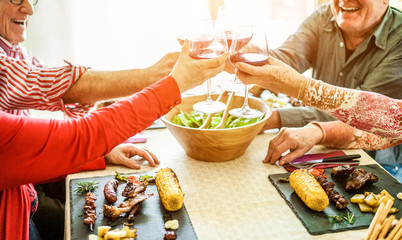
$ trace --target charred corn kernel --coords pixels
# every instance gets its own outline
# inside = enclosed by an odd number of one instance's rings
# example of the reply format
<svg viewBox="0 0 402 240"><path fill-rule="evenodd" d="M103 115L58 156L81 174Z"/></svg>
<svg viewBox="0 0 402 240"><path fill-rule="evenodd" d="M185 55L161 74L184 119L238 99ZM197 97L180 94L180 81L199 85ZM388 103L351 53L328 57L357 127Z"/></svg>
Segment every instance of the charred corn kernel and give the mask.
<svg viewBox="0 0 402 240"><path fill-rule="evenodd" d="M155 181L160 198L163 205L166 210L171 211L177 211L182 207L183 203L184 196L182 191L178 180L176 175L171 168L161 168L157 173L155 177Z"/></svg>
<svg viewBox="0 0 402 240"><path fill-rule="evenodd" d="M290 186L294 189L296 193L299 197L306 205L308 207L313 210L318 211L323 211L329 204L329 199L323 188L321 186L311 173L310 173L305 169L299 169L291 173L289 180Z"/></svg>

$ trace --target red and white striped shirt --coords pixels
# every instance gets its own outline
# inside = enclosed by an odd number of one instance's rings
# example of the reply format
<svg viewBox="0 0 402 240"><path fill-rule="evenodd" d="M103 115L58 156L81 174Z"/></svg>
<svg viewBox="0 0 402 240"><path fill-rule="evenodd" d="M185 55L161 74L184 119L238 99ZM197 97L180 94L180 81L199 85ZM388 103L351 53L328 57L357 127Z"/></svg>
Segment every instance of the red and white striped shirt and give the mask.
<svg viewBox="0 0 402 240"><path fill-rule="evenodd" d="M94 105L64 104L62 97L65 93L84 72L88 68L80 66L74 66L70 64L61 67L45 68L41 62L22 46L18 45L13 45L0 36L0 110L10 113L20 115L29 115L29 109L45 110L52 111L63 111L70 117L84 116Z"/></svg>

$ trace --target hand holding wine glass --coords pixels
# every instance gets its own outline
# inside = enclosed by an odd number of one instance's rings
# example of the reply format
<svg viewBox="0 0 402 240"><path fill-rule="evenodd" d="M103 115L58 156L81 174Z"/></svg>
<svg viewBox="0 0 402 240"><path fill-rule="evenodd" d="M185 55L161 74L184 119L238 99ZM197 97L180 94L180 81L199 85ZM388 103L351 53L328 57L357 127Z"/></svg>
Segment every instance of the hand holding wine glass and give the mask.
<svg viewBox="0 0 402 240"><path fill-rule="evenodd" d="M230 51L230 55L229 59L233 66L238 62L242 62L256 66L262 66L266 64L269 56L268 51L267 39L265 31L263 28L250 26L251 27L243 27L236 29L233 35L233 39L231 43ZM243 106L240 108L236 108L229 111L229 115L230 114L236 117L251 118L256 118L261 116L263 113L255 109L251 109L248 104L248 85L245 85L245 98Z"/></svg>
<svg viewBox="0 0 402 240"><path fill-rule="evenodd" d="M226 39L226 35L223 33L216 33L214 29L213 21L206 20L201 22L194 26L191 32L186 35L179 36L178 40L181 42L183 37L189 40L190 47L190 51L189 55L194 59L200 59L198 60L215 58L224 54L228 49ZM207 81L207 99L204 101L195 104L193 107L194 110L202 112L209 114L223 111L227 107L224 103L217 101L213 101L211 95L211 81L209 78Z"/></svg>

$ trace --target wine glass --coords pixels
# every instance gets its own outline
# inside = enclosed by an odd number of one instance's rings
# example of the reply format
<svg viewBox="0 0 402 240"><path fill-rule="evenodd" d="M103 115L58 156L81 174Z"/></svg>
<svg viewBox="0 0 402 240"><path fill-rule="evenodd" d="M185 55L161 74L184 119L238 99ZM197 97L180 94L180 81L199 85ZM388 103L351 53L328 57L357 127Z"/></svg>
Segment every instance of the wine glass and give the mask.
<svg viewBox="0 0 402 240"><path fill-rule="evenodd" d="M256 66L262 66L266 64L269 55L268 50L267 37L264 29L260 27L249 26L251 27L241 27L236 29L234 33L232 43L231 43L229 60L234 67L236 62L244 62ZM245 88L245 96L243 106L240 108L231 109L229 112L232 116L246 118L256 118L262 116L262 112L255 109L250 108L248 104L248 94L249 86L244 84Z"/></svg>
<svg viewBox="0 0 402 240"><path fill-rule="evenodd" d="M228 49L225 33L216 33L214 27L214 22L211 20L206 20L194 25L191 31L184 35L178 37L179 42L183 42L186 37L189 41L190 52L189 54L191 58L198 59L209 59L217 57L225 53ZM218 101L214 101L211 96L211 79L207 79L207 100L194 104L193 109L196 111L203 112L207 114L215 113L223 111L226 107L226 104Z"/></svg>
<svg viewBox="0 0 402 240"><path fill-rule="evenodd" d="M218 10L216 22L217 29L221 32L225 32L227 40L229 50L234 39L235 29L236 29L242 26L250 26L252 18L250 13L245 6L241 5L221 5ZM233 79L231 82L227 82L221 83L221 87L225 90L231 92L238 92L243 91L244 87L241 81L237 78L236 74L237 70L235 67L235 74L233 74ZM245 33L242 37L246 41L251 39L251 33Z"/></svg>

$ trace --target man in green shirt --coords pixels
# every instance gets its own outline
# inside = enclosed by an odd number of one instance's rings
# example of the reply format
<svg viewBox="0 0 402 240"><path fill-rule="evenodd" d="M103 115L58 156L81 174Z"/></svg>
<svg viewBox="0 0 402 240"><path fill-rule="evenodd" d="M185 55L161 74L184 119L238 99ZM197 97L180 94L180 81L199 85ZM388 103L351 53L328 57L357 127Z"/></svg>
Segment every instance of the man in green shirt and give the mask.
<svg viewBox="0 0 402 240"><path fill-rule="evenodd" d="M270 51L271 56L283 61L301 73L308 69L312 68L312 77L337 86L376 92L398 99L402 99L402 13L396 9L389 6L389 0L344 1L338 0L331 0L331 4L323 4L310 16L306 19L296 32L285 41L279 48ZM336 119L315 109L306 107L275 109L262 130L285 127L301 127L312 121L331 121ZM402 158L401 154L394 150L384 154Z"/></svg>

